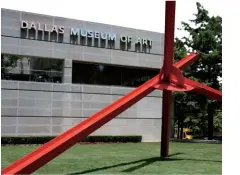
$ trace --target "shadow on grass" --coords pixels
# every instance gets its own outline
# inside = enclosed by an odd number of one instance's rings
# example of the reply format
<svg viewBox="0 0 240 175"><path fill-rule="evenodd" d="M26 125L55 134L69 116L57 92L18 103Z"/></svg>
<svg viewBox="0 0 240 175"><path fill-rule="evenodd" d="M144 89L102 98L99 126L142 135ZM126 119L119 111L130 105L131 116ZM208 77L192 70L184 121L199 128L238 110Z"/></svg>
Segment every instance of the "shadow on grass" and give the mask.
<svg viewBox="0 0 240 175"><path fill-rule="evenodd" d="M90 173L107 169L114 168L116 167L129 165L138 163L143 162L140 165L134 166L122 171L123 172L132 172L143 167L147 166L156 162L163 161L180 161L184 160L195 161L206 161L213 162L222 163L222 161L208 160L191 159L177 158L171 158L171 157L184 153L174 153L176 154L168 155L170 156L166 158L160 157L156 157L144 159L139 160L130 162L122 163L114 165L108 166L103 167L94 169L87 170L80 172L78 172L67 174L70 175L85 174Z"/></svg>

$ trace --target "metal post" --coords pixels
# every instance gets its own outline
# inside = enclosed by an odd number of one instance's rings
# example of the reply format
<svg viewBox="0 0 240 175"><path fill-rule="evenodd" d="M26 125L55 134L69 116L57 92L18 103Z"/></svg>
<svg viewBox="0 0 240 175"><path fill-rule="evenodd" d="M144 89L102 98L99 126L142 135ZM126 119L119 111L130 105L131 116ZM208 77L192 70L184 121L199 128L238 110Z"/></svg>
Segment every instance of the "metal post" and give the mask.
<svg viewBox="0 0 240 175"><path fill-rule="evenodd" d="M164 52L163 76L164 75L163 81L169 81L169 78L173 64L174 50L174 34L175 14L175 1L166 1L165 16L165 31ZM163 94L162 115L162 124L161 145L161 156L163 157L167 157L169 152L169 145L171 118L171 104L172 92L167 90L163 90Z"/></svg>
<svg viewBox="0 0 240 175"><path fill-rule="evenodd" d="M172 92L167 90L163 90L163 97L162 114L162 127L161 144L161 157L167 157L169 152L169 143L170 133L171 115L171 104Z"/></svg>
<svg viewBox="0 0 240 175"><path fill-rule="evenodd" d="M163 65L162 69L163 69L164 78L163 80L167 81L169 80L169 76L172 71L173 62L174 50L174 36L175 18L175 1L166 1L165 14L165 29L164 48L164 58Z"/></svg>

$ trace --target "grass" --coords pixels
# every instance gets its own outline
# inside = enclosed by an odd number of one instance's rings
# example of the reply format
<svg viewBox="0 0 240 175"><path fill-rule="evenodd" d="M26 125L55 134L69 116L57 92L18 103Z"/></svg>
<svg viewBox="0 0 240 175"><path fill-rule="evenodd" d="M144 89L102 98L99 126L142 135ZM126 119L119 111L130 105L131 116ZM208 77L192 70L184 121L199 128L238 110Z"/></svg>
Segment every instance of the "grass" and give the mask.
<svg viewBox="0 0 240 175"><path fill-rule="evenodd" d="M110 144L79 145L76 145L35 172L37 174L88 174L92 173L97 174L222 174L222 144L186 143L178 143L170 142L170 156L166 159L159 158L160 152L160 143L140 143ZM22 156L37 148L37 146L2 146L2 168L12 163Z"/></svg>

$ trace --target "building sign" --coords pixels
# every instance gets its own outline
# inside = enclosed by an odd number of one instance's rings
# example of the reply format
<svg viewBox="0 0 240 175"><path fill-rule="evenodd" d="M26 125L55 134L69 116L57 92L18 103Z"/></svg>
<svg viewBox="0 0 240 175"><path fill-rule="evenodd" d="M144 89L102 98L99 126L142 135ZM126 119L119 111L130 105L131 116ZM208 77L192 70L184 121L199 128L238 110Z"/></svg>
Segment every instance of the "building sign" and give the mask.
<svg viewBox="0 0 240 175"><path fill-rule="evenodd" d="M111 33L107 33L90 30L82 29L75 28L71 28L70 31L70 36L76 36L85 37L98 39L107 40L115 41L116 39L116 34Z"/></svg>
<svg viewBox="0 0 240 175"><path fill-rule="evenodd" d="M64 26L60 26L52 25L52 26L45 24L31 22L29 23L25 21L22 21L21 24L21 29L27 29L31 30L32 29L36 31L50 32L53 33L51 32L56 32L58 34L64 34Z"/></svg>
<svg viewBox="0 0 240 175"><path fill-rule="evenodd" d="M131 36L121 35L120 34L120 38L117 38L117 35L114 33L108 33L100 31L96 31L88 29L78 28L70 28L69 32L70 39L70 43L86 45L92 45L96 46L96 40L97 42L97 46L99 46L98 40L101 43L108 43L104 45L108 48L110 44L113 48L116 42L118 41L122 47L126 50L133 50L137 51L136 47L137 48L141 50L145 50L149 49L149 51L152 47L152 40L150 40L146 38L137 38L133 39ZM64 26L42 24L33 22L21 21L21 29L33 30L36 32L42 32L50 34L55 33L58 35L64 35L66 31L65 30ZM50 37L43 37L46 38L50 39ZM63 41L58 41L61 42L65 42ZM64 38L63 36L62 39Z"/></svg>

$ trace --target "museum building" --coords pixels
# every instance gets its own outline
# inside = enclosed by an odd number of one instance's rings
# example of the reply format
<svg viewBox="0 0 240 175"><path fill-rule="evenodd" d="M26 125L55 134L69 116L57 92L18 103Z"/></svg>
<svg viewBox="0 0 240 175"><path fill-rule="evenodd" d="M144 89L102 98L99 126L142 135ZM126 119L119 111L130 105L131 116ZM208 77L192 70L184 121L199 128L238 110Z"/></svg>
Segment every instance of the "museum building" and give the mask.
<svg viewBox="0 0 240 175"><path fill-rule="evenodd" d="M163 64L164 34L136 29L60 17L50 16L6 9L1 9L1 108L2 136L53 136L58 135L92 115L126 94L156 75ZM102 127L95 131L92 135L142 135L143 141L148 142L160 141L161 137L162 109L162 91L155 90L137 103Z"/></svg>

